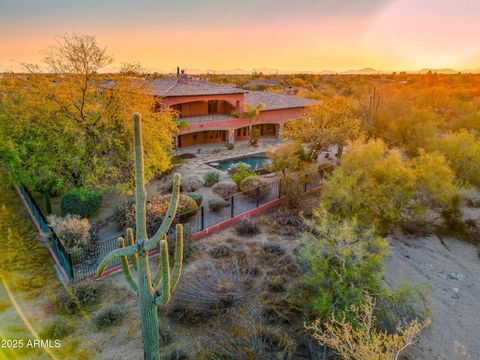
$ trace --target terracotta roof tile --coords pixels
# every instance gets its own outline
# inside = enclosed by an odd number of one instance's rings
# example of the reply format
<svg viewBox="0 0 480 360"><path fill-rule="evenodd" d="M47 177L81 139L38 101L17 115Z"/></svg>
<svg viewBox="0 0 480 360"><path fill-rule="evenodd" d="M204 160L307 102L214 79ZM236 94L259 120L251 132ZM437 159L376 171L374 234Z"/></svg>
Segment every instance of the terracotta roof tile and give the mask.
<svg viewBox="0 0 480 360"><path fill-rule="evenodd" d="M294 108L303 107L311 105L318 103L317 100L308 99L292 95L288 95L284 94L265 91L252 91L245 94L245 102L251 106L255 106L261 103L266 104L262 111L281 109L288 108Z"/></svg>

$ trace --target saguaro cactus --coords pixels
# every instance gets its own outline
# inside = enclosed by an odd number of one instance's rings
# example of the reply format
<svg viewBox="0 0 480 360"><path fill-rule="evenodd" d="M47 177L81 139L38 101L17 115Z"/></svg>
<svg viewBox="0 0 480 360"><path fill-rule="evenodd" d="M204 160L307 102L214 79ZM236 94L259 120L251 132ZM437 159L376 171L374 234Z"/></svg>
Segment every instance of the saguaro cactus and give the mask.
<svg viewBox="0 0 480 360"><path fill-rule="evenodd" d="M148 360L160 359L157 306L165 304L169 301L170 295L177 284L180 276L183 258L183 229L181 224L176 225L175 263L171 273L169 262L167 232L171 225L176 213L179 199L180 177L179 173L174 175L172 195L168 210L159 229L151 238L147 238L146 227L146 192L144 182L144 172L143 149L141 130L141 115L135 112L134 119L135 184L136 216L136 235L131 228L126 229L127 245L123 237L119 238L119 249L110 252L99 265L97 272L100 276L110 262L117 258L120 259L123 272L129 285L139 300L139 304L144 350L144 358ZM152 279L149 266L149 251L155 248L159 244L160 256L160 266L154 279ZM131 271L131 264L137 273L137 281L135 281Z"/></svg>

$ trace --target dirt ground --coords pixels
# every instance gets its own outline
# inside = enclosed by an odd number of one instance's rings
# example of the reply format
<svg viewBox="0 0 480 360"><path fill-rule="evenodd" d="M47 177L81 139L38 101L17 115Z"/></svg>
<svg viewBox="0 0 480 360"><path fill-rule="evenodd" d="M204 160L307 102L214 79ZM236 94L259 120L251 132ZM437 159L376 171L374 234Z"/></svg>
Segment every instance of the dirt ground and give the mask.
<svg viewBox="0 0 480 360"><path fill-rule="evenodd" d="M453 238L399 236L390 238L391 254L386 262L384 278L388 284L394 288L398 287L402 282L422 284L426 286L432 312L431 325L419 338L419 342L411 352L415 359L467 359L471 360L480 359L480 259L477 253L476 246Z"/></svg>

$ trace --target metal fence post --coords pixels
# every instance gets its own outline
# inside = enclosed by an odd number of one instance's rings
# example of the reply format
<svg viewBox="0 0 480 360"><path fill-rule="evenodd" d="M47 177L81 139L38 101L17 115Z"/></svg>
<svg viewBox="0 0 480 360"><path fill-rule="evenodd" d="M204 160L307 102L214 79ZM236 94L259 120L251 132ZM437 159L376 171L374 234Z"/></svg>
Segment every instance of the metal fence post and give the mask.
<svg viewBox="0 0 480 360"><path fill-rule="evenodd" d="M232 195L231 198L231 218L235 217L234 216L234 205L235 207L234 195Z"/></svg>
<svg viewBox="0 0 480 360"><path fill-rule="evenodd" d="M281 185L282 183L280 178L277 179L278 187L278 198L281 198Z"/></svg>
<svg viewBox="0 0 480 360"><path fill-rule="evenodd" d="M257 187L256 190L256 205L257 209L259 207L260 197L260 192L259 188L261 187Z"/></svg>
<svg viewBox="0 0 480 360"><path fill-rule="evenodd" d="M201 230L204 230L205 228L205 221L204 206L202 206L201 209Z"/></svg>

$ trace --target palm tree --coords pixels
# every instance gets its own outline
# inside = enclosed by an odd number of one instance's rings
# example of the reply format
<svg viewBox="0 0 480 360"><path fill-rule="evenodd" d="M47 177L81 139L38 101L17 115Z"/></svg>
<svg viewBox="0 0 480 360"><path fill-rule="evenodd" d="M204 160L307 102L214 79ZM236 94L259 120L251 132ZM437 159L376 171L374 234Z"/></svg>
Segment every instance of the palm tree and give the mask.
<svg viewBox="0 0 480 360"><path fill-rule="evenodd" d="M260 112L265 106L266 105L262 103L258 103L255 107L248 105L250 104L245 104L245 106L244 115L248 117L250 119L249 128L249 142L251 145L252 138L251 140L252 132L253 122L258 116Z"/></svg>

